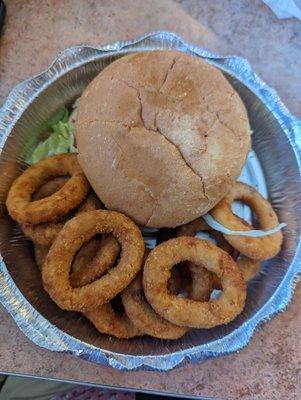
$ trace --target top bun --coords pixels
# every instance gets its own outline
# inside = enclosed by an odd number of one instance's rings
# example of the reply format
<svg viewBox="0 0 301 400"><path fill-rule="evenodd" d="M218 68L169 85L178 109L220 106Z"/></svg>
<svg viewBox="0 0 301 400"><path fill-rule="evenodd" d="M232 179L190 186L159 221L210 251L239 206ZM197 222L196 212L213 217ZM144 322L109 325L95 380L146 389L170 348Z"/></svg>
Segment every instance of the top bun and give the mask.
<svg viewBox="0 0 301 400"><path fill-rule="evenodd" d="M77 118L76 135L80 163L93 188L108 209L116 210L126 214L142 226L153 227L173 227L189 222L210 210L231 188L241 171L250 147L250 129L246 110L239 96L220 71L200 58L175 51L153 51L127 55L110 64L90 83L81 96Z"/></svg>

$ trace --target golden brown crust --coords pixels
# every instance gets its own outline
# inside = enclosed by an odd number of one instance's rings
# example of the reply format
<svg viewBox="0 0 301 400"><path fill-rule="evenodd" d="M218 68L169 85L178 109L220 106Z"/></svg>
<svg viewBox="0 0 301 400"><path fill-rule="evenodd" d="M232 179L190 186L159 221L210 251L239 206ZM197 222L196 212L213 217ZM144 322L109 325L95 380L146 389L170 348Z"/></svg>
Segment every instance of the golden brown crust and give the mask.
<svg viewBox="0 0 301 400"><path fill-rule="evenodd" d="M238 181L229 194L222 199L210 212L215 219L227 228L235 231L246 231L255 229L232 212L231 205L234 200L240 200L250 206L252 210L256 215L260 224L260 229L266 230L274 228L279 224L279 220L270 203L265 199L253 188ZM274 257L280 250L282 242L283 236L281 231L268 236L258 238L230 235L224 235L225 239L237 250L244 255L252 259L260 261Z"/></svg>
<svg viewBox="0 0 301 400"><path fill-rule="evenodd" d="M123 212L141 225L156 227L173 227L191 221L213 207L229 190L239 174L250 146L250 132L246 110L237 93L219 71L200 58L174 51L155 51L147 53L137 53L123 57L105 68L88 86L82 95L77 118L77 140L79 151L79 161L95 191L108 208Z"/></svg>
<svg viewBox="0 0 301 400"><path fill-rule="evenodd" d="M127 339L142 335L144 333L138 329L131 321L126 314L119 315L113 308L111 304L107 303L102 306L92 310L88 311L84 314L87 319L89 319L100 333L107 334L116 337L120 339Z"/></svg>
<svg viewBox="0 0 301 400"><path fill-rule="evenodd" d="M23 172L13 183L7 197L6 204L8 211L12 218L22 224L36 224L51 221L55 221L75 208L82 202L89 190L89 184L83 172L78 163L76 154L61 154L46 158L33 165ZM70 175L70 177L63 187L50 196L35 201L31 201L32 196L37 190L41 186L53 177L62 176Z"/></svg>
<svg viewBox="0 0 301 400"><path fill-rule="evenodd" d="M236 262L239 267L245 281L248 282L254 278L254 277L260 269L261 265L261 262L256 260L251 259L243 255L240 255L236 261Z"/></svg>
<svg viewBox="0 0 301 400"><path fill-rule="evenodd" d="M120 252L120 245L113 235L108 235L103 237L95 243L91 241L86 246L81 249L75 258L72 268L72 273L70 277L70 282L72 287L79 287L84 286L98 279L106 273L114 264ZM92 257L88 258L92 254Z"/></svg>
<svg viewBox="0 0 301 400"><path fill-rule="evenodd" d="M21 227L24 234L31 239L34 243L45 246L50 246L56 238L58 234L63 227L67 220L71 218L70 213L63 217L57 222L46 222L39 224L35 225L29 224L22 224ZM80 205L77 210L76 215L83 212L95 210L100 208L101 204L99 200L95 195L96 194L91 193ZM56 190L52 193L54 193L58 190ZM72 211L75 212L75 210Z"/></svg>
<svg viewBox="0 0 301 400"><path fill-rule="evenodd" d="M214 237L217 242L218 247L227 252L237 263L239 267L246 282L250 281L256 274L260 268L261 264L259 261L253 260L243 255L239 255L239 252L232 247L225 239L221 233L214 230L206 224L202 217L201 217L187 224L180 226L177 230L177 237L182 236L194 236L201 231L210 233ZM216 275L212 274L212 284L215 289L221 289L221 284L220 279ZM188 263L189 267L193 267L192 263ZM195 283L199 280L195 280L193 284L195 287Z"/></svg>
<svg viewBox="0 0 301 400"><path fill-rule="evenodd" d="M243 255L241 255L237 258L236 262L239 268L246 283L247 283L254 278L257 273L260 269L261 265L261 262L249 258ZM215 275L213 273L212 278L213 282L212 283L214 289L222 290L221 289L221 282L219 278Z"/></svg>
<svg viewBox="0 0 301 400"><path fill-rule="evenodd" d="M88 241L82 245L82 246L78 251L75 256L71 267L71 273L70 277L71 285L74 286L72 283L72 275L83 269L87 266L89 262L91 262L96 255L98 250L99 250L101 238L96 236L92 238Z"/></svg>
<svg viewBox="0 0 301 400"><path fill-rule="evenodd" d="M39 200L41 199L49 196L56 192L63 187L68 180L68 177L61 176L50 180L38 188L38 189L32 196L33 201Z"/></svg>
<svg viewBox="0 0 301 400"><path fill-rule="evenodd" d="M34 242L34 246L35 258L38 266L40 270L41 270L50 246L59 231L62 227L64 223L54 222L49 223L45 223L36 225L28 224L22 224L21 228L24 234L28 237ZM47 182L43 185L33 194L32 199L35 201L49 196L56 192L65 185L68 179L67 177L57 177Z"/></svg>
<svg viewBox="0 0 301 400"><path fill-rule="evenodd" d="M21 228L25 236L29 238L38 245L45 246L50 246L57 236L60 231L63 227L65 222L61 221L62 222L47 222L35 225L29 224L21 224Z"/></svg>
<svg viewBox="0 0 301 400"><path fill-rule="evenodd" d="M126 339L141 335L142 333L129 319L126 314L120 315L115 311L110 303L108 303L94 310L88 311L84 314L88 318L100 332L113 336ZM75 271L89 265L88 264L93 256L100 245L100 240L92 240L84 245L80 251L76 256L72 265L72 271L70 279L72 283L72 277ZM49 250L49 246L35 245L34 246L35 260L41 272L45 261L45 260Z"/></svg>
<svg viewBox="0 0 301 400"><path fill-rule="evenodd" d="M211 293L213 289L213 280L212 278L213 274L205 268L200 266L197 266L190 262L188 262L187 265L191 275L191 285L188 292L190 299L200 301L209 301Z"/></svg>
<svg viewBox="0 0 301 400"><path fill-rule="evenodd" d="M188 330L188 328L175 325L166 320L154 311L144 296L142 284L142 277L140 274L122 293L122 300L127 315L137 328L151 336L163 339L177 339L183 336Z"/></svg>
<svg viewBox="0 0 301 400"><path fill-rule="evenodd" d="M195 238L189 237L179 237L163 243L155 248L149 255L146 261L143 272L143 285L146 298L157 313L174 324L199 328L209 328L230 322L242 311L245 303L246 293L246 285L238 266L228 254L209 242ZM204 267L216 275L220 278L223 291L221 295L218 299L206 301L197 301L190 299L184 299L169 293L167 289L167 282L170 276L170 271L175 264L187 260L191 262L195 265Z"/></svg>
<svg viewBox="0 0 301 400"><path fill-rule="evenodd" d="M43 267L42 275L44 288L60 308L64 309L84 312L91 309L99 307L110 300L123 290L134 278L139 271L141 267L144 251L144 242L140 231L136 225L129 219L120 213L110 211L99 210L83 213L78 215L66 223L53 244L50 249ZM122 248L120 260L116 266L100 278L89 284L79 288L72 288L69 277L70 268L75 254L85 242L89 240L97 234L102 234L105 233L111 233L116 237Z"/></svg>
<svg viewBox="0 0 301 400"><path fill-rule="evenodd" d="M120 251L120 246L112 234L100 239L93 238L82 246L75 257L71 267L70 282L72 287L81 287L94 281L106 273L114 264ZM41 271L50 247L34 243L34 250L36 263Z"/></svg>

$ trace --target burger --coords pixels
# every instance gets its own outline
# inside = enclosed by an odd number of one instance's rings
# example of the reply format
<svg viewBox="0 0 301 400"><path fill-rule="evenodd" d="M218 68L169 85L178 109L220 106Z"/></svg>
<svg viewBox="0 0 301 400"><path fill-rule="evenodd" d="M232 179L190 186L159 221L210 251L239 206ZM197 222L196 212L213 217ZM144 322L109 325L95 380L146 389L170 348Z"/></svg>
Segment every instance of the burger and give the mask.
<svg viewBox="0 0 301 400"><path fill-rule="evenodd" d="M164 50L126 55L113 62L91 81L81 96L76 123L76 136L79 162L93 188L106 207L126 214L143 227L175 227L189 222L204 214L218 203L231 189L245 163L250 146L250 128L246 109L238 94L220 71L201 58L175 51Z"/></svg>

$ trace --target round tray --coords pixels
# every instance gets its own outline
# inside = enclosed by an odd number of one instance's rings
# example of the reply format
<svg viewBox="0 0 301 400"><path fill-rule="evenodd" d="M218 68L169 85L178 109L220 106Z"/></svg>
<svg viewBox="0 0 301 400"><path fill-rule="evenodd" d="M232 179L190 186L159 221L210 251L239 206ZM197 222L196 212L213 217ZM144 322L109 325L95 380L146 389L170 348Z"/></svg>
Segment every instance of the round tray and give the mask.
<svg viewBox="0 0 301 400"><path fill-rule="evenodd" d="M120 42L98 48L78 46L66 50L60 54L48 69L39 75L20 84L12 91L0 112L0 198L1 210L0 243L1 258L0 267L0 300L12 316L22 331L35 343L50 350L69 353L94 362L120 369L145 369L168 370L186 361L197 361L237 351L247 344L257 326L285 308L291 299L294 283L300 270L301 184L300 175L301 123L291 115L281 102L274 91L268 87L254 74L246 61L238 57L218 57L204 50L186 43L177 35L167 32L154 32L132 41ZM35 265L30 244L22 235L17 226L6 214L5 199L11 182L23 167L20 160L38 141L44 122L62 105L72 103L100 70L117 58L127 53L139 51L150 51L156 49L175 49L201 57L222 70L231 83L239 93L247 108L252 130L253 149L242 178L255 185L264 195L268 195L281 221L287 223L282 250L277 257L264 263L260 272L248 286L248 295L244 312L230 324L207 330L192 330L178 341L164 341L146 337L129 340L118 340L99 334L80 314L59 310L43 290L39 273Z"/></svg>

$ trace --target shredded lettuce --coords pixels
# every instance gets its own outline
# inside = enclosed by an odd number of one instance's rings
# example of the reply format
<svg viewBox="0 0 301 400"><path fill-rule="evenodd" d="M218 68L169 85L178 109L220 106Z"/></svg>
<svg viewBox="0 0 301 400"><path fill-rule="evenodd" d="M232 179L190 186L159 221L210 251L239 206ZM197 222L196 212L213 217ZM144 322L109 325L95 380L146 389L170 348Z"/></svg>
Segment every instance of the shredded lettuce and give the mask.
<svg viewBox="0 0 301 400"><path fill-rule="evenodd" d="M256 230L238 231L234 231L229 229L225 227L219 223L208 213L202 216L202 217L210 227L224 234L231 235L239 236L252 237L262 237L270 235L275 233L279 231L288 225L285 223L281 223L277 226L274 228L265 231L263 230Z"/></svg>
<svg viewBox="0 0 301 400"><path fill-rule="evenodd" d="M44 158L57 154L69 152L75 152L76 150L74 146L74 125L68 122L69 115L68 111L66 107L62 107L47 123L47 129L50 133L46 140L39 143L30 156L25 159L26 163L30 165L34 164Z"/></svg>

